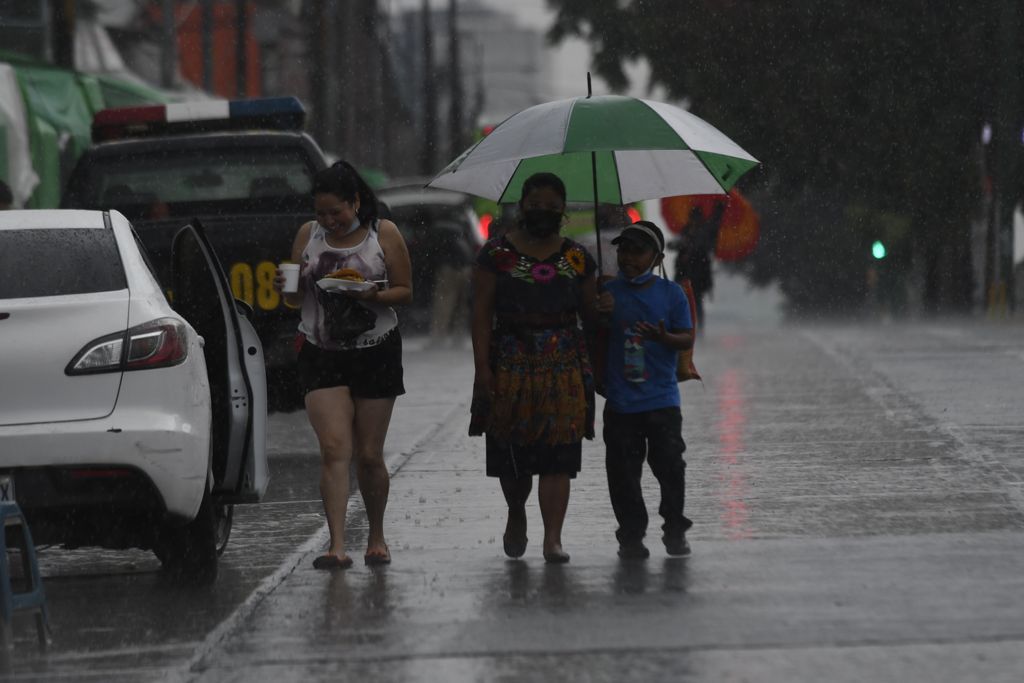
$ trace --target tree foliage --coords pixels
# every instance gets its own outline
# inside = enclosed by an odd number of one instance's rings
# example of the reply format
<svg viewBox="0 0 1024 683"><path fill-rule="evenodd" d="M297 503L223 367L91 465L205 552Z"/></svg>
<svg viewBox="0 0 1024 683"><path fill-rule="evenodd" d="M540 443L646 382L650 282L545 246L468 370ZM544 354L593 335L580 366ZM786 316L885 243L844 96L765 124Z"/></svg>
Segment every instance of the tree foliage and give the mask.
<svg viewBox="0 0 1024 683"><path fill-rule="evenodd" d="M932 310L963 308L970 304L970 218L977 209L979 181L978 142L982 124L991 117L998 55L994 39L996 2L934 3L918 0L548 0L558 14L549 36L556 41L571 35L587 39L594 48L594 69L616 89L626 86L625 63L643 57L651 67L651 85L663 85L673 97L689 99L694 112L715 125L762 161L762 169L745 187L763 215L763 249L756 264L761 278L776 277L789 284L835 270L839 281L798 288L809 307L832 303L844 306L862 296L867 254L851 252L884 228L882 216L903 215L910 226L897 249L911 255L901 261L922 277L922 300Z"/></svg>

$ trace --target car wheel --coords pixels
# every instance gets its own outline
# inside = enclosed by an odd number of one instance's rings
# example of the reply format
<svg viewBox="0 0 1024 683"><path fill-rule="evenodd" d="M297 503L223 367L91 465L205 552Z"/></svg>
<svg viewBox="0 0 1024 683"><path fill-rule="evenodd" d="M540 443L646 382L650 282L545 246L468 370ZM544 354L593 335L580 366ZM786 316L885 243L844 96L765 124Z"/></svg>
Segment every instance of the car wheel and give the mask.
<svg viewBox="0 0 1024 683"><path fill-rule="evenodd" d="M184 526L166 527L161 531L159 539L154 548L154 552L167 572L175 578L198 583L208 583L213 581L217 574L218 540L218 520L210 494L205 492L198 514L193 520ZM230 530L230 513L227 513L227 529Z"/></svg>
<svg viewBox="0 0 1024 683"><path fill-rule="evenodd" d="M219 504L214 506L215 528L215 536L216 556L221 556L226 548L232 528L233 520L233 510L234 506L230 504Z"/></svg>

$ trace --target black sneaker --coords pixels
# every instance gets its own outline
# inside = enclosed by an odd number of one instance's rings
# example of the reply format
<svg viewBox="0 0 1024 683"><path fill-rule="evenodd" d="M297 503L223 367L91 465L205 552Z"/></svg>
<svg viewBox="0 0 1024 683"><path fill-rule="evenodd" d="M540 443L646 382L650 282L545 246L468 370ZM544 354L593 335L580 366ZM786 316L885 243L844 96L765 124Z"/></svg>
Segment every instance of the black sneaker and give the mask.
<svg viewBox="0 0 1024 683"><path fill-rule="evenodd" d="M618 556L623 559L646 559L650 556L650 552L646 546L640 541L633 541L635 542L620 543L618 552Z"/></svg>
<svg viewBox="0 0 1024 683"><path fill-rule="evenodd" d="M687 556L691 554L691 548L685 536L685 533L669 535L663 536L663 541L668 555L673 556Z"/></svg>

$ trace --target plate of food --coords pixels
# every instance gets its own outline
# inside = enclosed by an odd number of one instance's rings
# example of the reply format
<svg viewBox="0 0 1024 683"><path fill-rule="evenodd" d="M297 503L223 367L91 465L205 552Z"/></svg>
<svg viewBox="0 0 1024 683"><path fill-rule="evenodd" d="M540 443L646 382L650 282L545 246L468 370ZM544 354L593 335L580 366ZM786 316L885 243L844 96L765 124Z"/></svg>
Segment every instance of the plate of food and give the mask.
<svg viewBox="0 0 1024 683"><path fill-rule="evenodd" d="M329 273L323 278L317 281L317 285L326 291L367 291L377 287L376 283L366 280L357 270L349 268L345 268Z"/></svg>

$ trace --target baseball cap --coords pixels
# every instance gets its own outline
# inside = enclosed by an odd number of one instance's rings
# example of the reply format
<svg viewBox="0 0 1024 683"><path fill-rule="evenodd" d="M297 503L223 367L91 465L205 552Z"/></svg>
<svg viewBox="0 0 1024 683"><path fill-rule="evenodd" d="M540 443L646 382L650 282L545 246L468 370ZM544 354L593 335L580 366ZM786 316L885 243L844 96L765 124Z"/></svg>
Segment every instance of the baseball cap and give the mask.
<svg viewBox="0 0 1024 683"><path fill-rule="evenodd" d="M654 224L648 221L641 220L625 227L618 236L611 241L613 245L618 243L625 239L634 240L642 243L654 249L660 254L663 254L665 249L665 239L660 229Z"/></svg>

